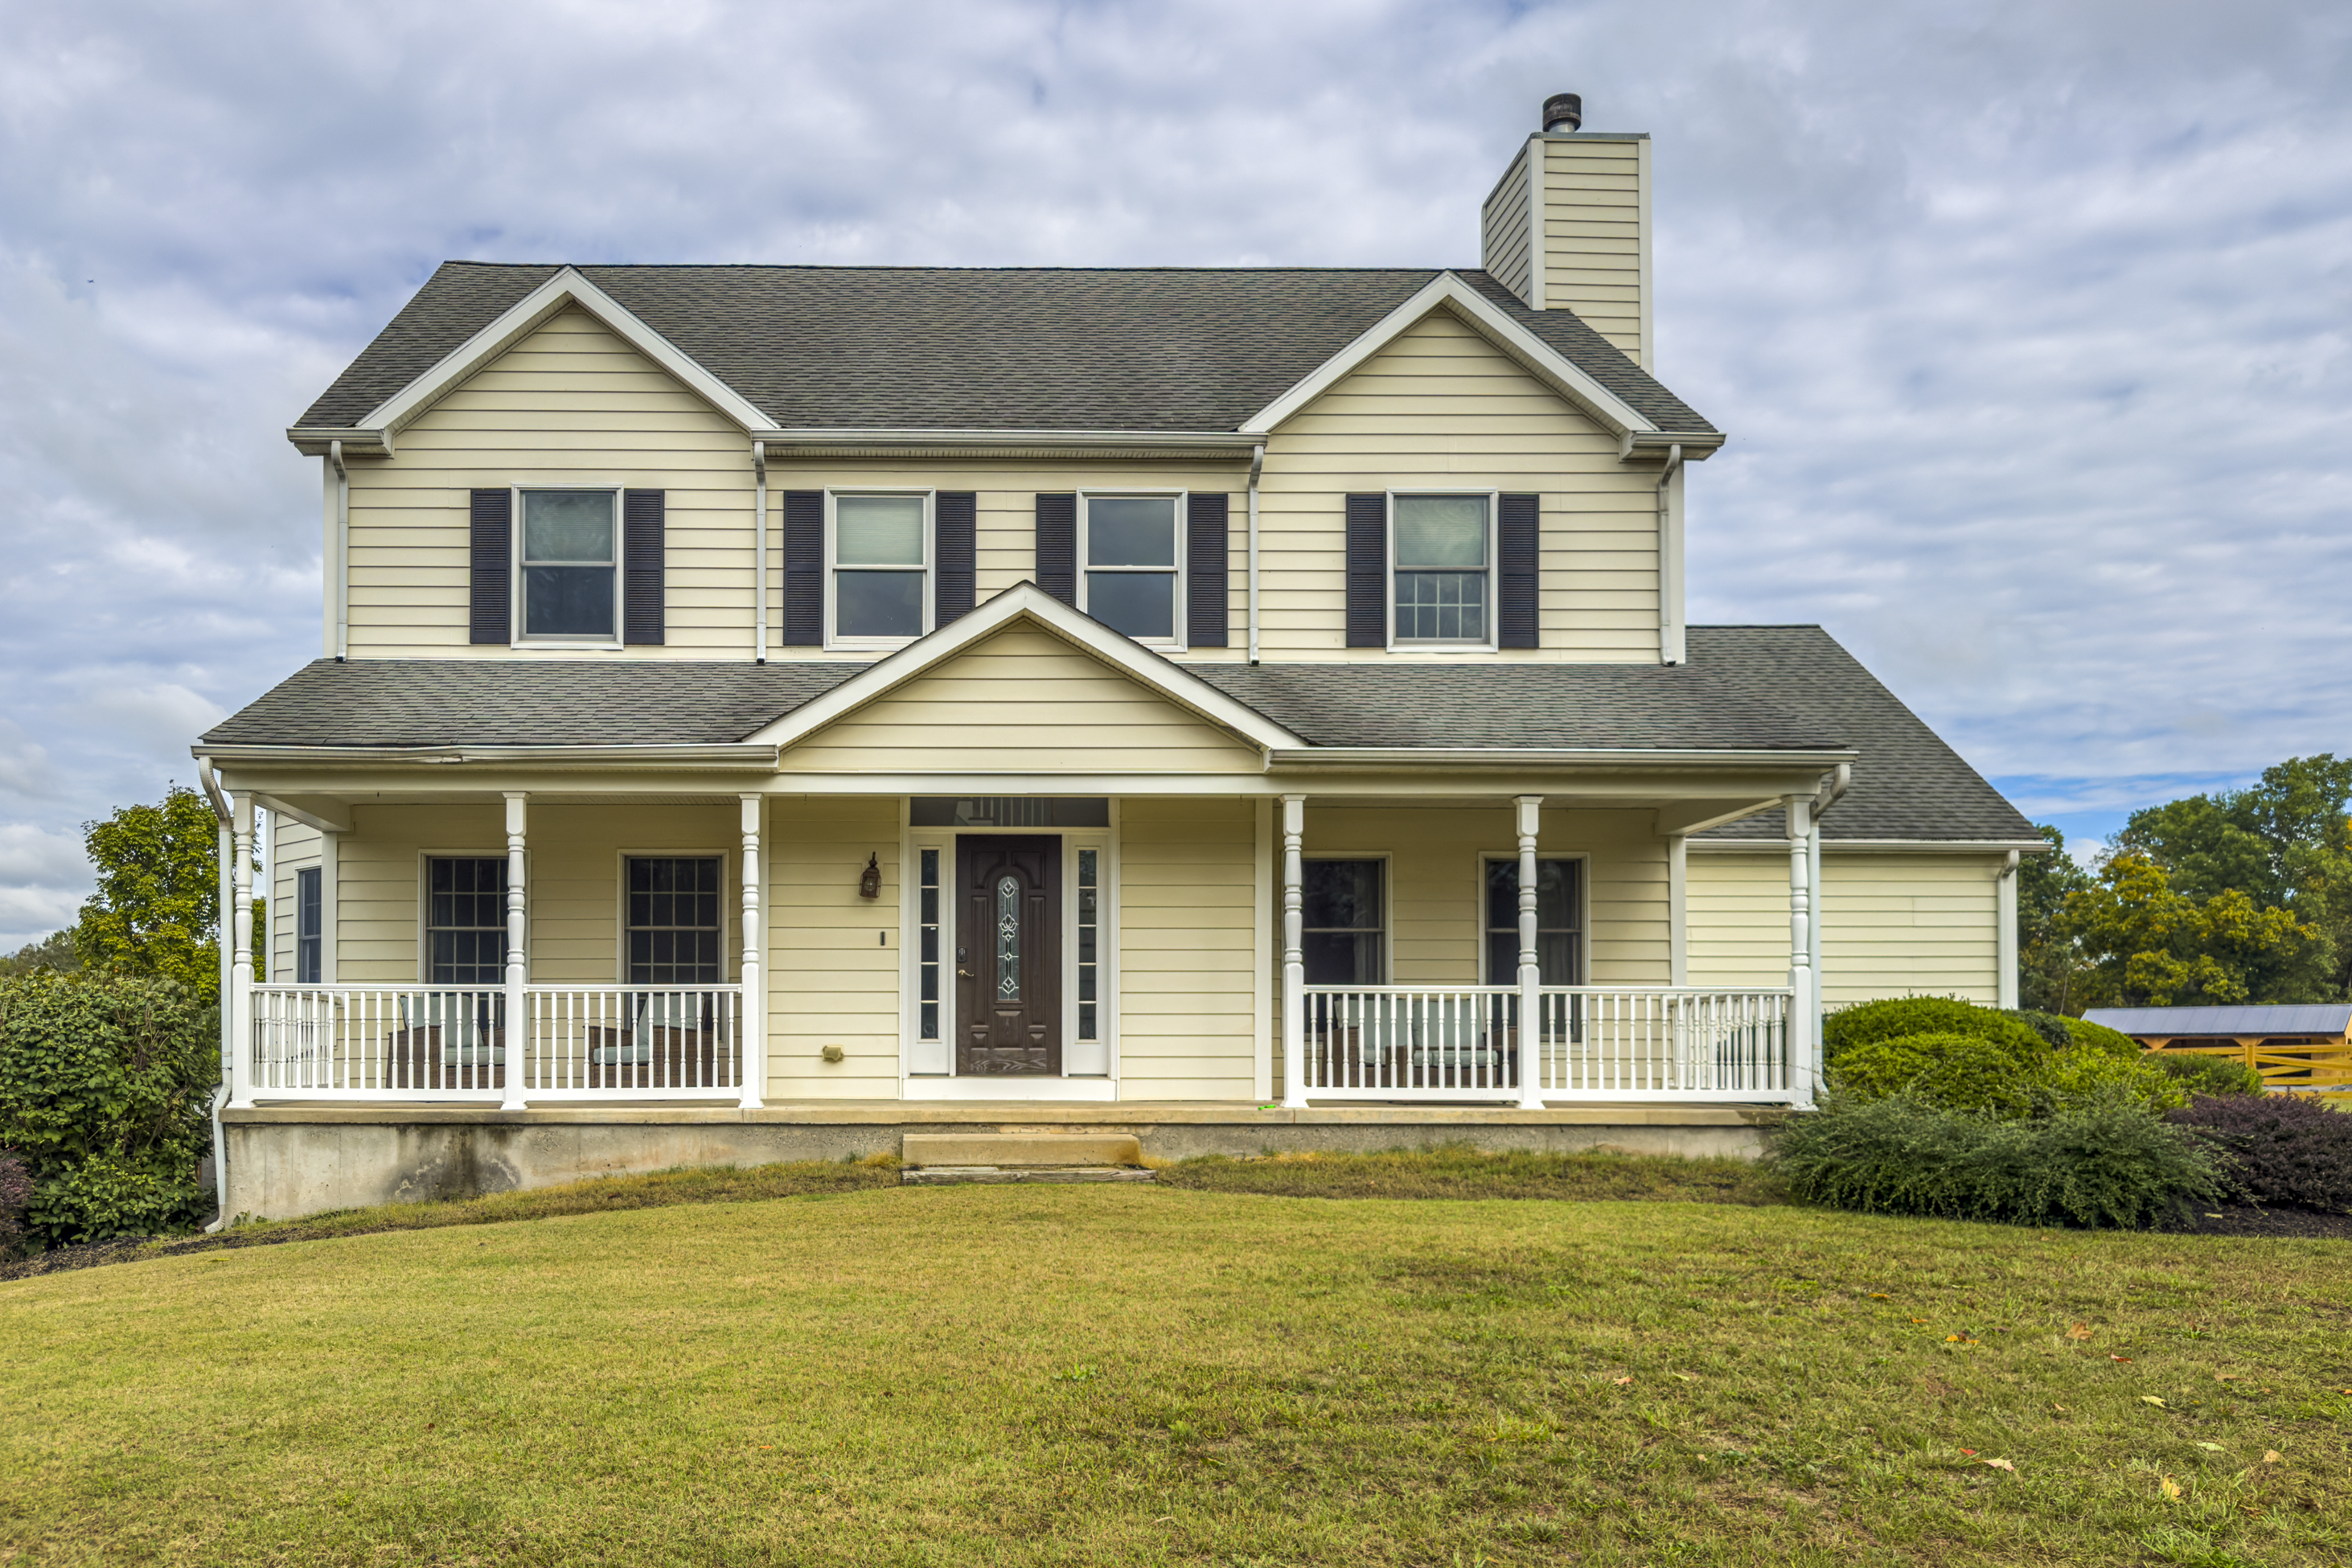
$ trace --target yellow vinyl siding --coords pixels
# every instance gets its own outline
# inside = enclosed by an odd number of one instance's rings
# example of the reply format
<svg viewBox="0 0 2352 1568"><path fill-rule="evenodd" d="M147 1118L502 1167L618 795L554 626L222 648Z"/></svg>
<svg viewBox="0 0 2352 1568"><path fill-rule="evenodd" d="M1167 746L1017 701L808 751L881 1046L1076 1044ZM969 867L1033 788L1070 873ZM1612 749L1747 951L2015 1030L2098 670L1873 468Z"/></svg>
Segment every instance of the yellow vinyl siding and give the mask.
<svg viewBox="0 0 2352 1568"><path fill-rule="evenodd" d="M1998 998L1997 856L1825 851L1821 903L1823 997L1832 1006L1907 994L1954 994L1989 1005ZM1689 857L1687 905L1689 983L1701 985L1786 984L1789 969L1789 858L1786 852L1694 851Z"/></svg>
<svg viewBox="0 0 2352 1568"><path fill-rule="evenodd" d="M767 1096L772 1100L897 1099L899 1092L901 934L899 849L904 810L897 798L776 798L768 805L766 910L769 1005ZM868 901L858 894L859 878L870 856L877 858L883 879L879 898ZM821 1059L826 1045L839 1045L845 1056L840 1064Z"/></svg>
<svg viewBox="0 0 2352 1568"><path fill-rule="evenodd" d="M1531 266L1531 224L1528 211L1529 180L1528 166L1530 144L1524 144L1482 209L1482 267L1524 301L1528 300Z"/></svg>
<svg viewBox="0 0 2352 1568"><path fill-rule="evenodd" d="M1517 854L1516 812L1507 804L1486 808L1454 803L1422 808L1324 806L1308 804L1302 844L1308 858L1386 857L1392 983L1481 984L1483 858ZM1645 811L1546 810L1539 823L1538 853L1546 857L1575 856L1586 858L1586 945L1589 978L1592 984L1660 984L1669 976L1666 850Z"/></svg>
<svg viewBox="0 0 2352 1568"><path fill-rule="evenodd" d="M351 647L353 657L515 657L517 650L468 645L471 489L539 484L658 489L666 493L666 645L630 648L628 657L748 658L752 639L752 481L748 437L583 310L561 312L451 393L400 433L393 458L352 461ZM520 650L522 657L582 657L559 653Z"/></svg>
<svg viewBox="0 0 2352 1568"><path fill-rule="evenodd" d="M1500 658L1648 662L1657 658L1657 542L1654 468L1622 465L1615 440L1447 310L1438 310L1417 323L1280 427L1270 441L1261 487L1262 647L1268 660L1462 657L1346 648L1344 505L1349 493L1448 487L1541 495L1540 650L1496 655Z"/></svg>
<svg viewBox="0 0 2352 1568"><path fill-rule="evenodd" d="M1250 801L1229 799L1129 799L1121 803L1118 841L1118 1047L1122 1100L1247 1099L1254 1091L1255 955L1253 951L1254 806Z"/></svg>
<svg viewBox="0 0 2352 1568"><path fill-rule="evenodd" d="M296 869L321 865L321 833L284 815L271 814L269 877L264 891L268 899L267 966L257 966L257 977L276 984L294 984L299 910L296 890Z"/></svg>
<svg viewBox="0 0 2352 1568"><path fill-rule="evenodd" d="M1639 142L1549 138L1541 143L1545 150L1545 307L1570 310L1635 362L1643 361L1641 151Z"/></svg>
<svg viewBox="0 0 2352 1568"><path fill-rule="evenodd" d="M952 771L1192 773L1262 772L1261 753L1092 657L1029 624L1007 628L796 743L781 760L784 772L891 773Z"/></svg>

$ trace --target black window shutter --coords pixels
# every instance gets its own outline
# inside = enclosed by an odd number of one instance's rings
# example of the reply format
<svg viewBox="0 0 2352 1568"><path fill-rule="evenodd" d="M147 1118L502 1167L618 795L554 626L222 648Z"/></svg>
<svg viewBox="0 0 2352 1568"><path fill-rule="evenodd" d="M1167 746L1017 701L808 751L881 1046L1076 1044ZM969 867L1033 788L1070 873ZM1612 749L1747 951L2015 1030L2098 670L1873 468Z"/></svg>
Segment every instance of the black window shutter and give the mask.
<svg viewBox="0 0 2352 1568"><path fill-rule="evenodd" d="M1498 647L1505 648L1534 648L1539 647L1538 595L1539 575L1539 497L1532 494L1506 494L1499 497L1497 613Z"/></svg>
<svg viewBox="0 0 2352 1568"><path fill-rule="evenodd" d="M1225 647L1229 639L1229 496L1192 492L1187 501L1187 646L1193 647Z"/></svg>
<svg viewBox="0 0 2352 1568"><path fill-rule="evenodd" d="M512 541L512 492L507 489L476 489L471 492L470 523L471 570L469 608L469 639L472 644L510 644L513 590L511 564Z"/></svg>
<svg viewBox="0 0 2352 1568"><path fill-rule="evenodd" d="M623 491L624 559L624 644L661 646L666 640L665 546L666 491L629 489Z"/></svg>
<svg viewBox="0 0 2352 1568"><path fill-rule="evenodd" d="M944 626L972 609L975 602L976 492L939 492L934 497L935 626Z"/></svg>
<svg viewBox="0 0 2352 1568"><path fill-rule="evenodd" d="M823 643L823 542L824 491L788 490L782 493L784 574L782 645L795 647L820 647Z"/></svg>
<svg viewBox="0 0 2352 1568"><path fill-rule="evenodd" d="M1384 647L1387 644L1387 602L1388 506L1386 494L1349 494L1346 499L1346 646L1352 647Z"/></svg>
<svg viewBox="0 0 2352 1568"><path fill-rule="evenodd" d="M1066 604L1076 605L1076 496L1073 493L1042 493L1035 495L1035 578L1037 586Z"/></svg>

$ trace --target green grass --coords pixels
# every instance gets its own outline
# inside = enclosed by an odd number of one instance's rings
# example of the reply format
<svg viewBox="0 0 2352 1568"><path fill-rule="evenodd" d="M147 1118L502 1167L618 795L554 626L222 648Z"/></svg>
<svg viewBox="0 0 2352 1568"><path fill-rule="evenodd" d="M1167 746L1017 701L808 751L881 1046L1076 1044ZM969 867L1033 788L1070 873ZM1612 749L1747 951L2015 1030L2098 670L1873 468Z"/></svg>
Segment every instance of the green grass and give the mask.
<svg viewBox="0 0 2352 1568"><path fill-rule="evenodd" d="M1462 1145L1370 1154L1290 1153L1240 1160L1214 1156L1187 1161L1160 1171L1160 1184L1195 1190L1328 1198L1631 1200L1708 1202L1758 1205L1787 1201L1782 1183L1756 1162L1731 1158L1687 1159L1602 1152L1570 1154L1520 1152L1487 1153Z"/></svg>
<svg viewBox="0 0 2352 1568"><path fill-rule="evenodd" d="M2352 1382L2352 1276L2343 1244L2023 1230L1719 1204L1319 1201L1159 1186L877 1189L405 1231L181 1256L0 1284L0 1560L30 1563L2339 1563L2352 1545L2342 1500Z"/></svg>

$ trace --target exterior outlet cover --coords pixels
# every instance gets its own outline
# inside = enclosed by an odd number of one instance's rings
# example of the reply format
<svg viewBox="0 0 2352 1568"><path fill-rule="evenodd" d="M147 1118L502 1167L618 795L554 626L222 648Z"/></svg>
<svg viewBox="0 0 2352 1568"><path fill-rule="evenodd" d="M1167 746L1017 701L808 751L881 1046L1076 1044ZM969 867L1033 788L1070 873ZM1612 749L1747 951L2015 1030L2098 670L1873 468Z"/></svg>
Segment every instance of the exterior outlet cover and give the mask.
<svg viewBox="0 0 2352 1568"><path fill-rule="evenodd" d="M845 1059L845 1050L840 1044L828 1044L822 1047L822 1059L828 1063L839 1063Z"/></svg>

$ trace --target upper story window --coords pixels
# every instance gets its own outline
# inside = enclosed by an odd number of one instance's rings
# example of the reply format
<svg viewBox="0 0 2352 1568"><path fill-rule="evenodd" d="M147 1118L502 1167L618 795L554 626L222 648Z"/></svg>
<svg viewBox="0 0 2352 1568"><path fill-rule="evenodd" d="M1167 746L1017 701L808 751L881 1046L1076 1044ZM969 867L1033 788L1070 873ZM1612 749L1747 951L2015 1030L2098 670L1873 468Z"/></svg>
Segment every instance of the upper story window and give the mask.
<svg viewBox="0 0 2352 1568"><path fill-rule="evenodd" d="M932 552L931 498L929 492L875 493L830 492L827 537L829 643L833 646L859 647L893 646L921 637L930 628Z"/></svg>
<svg viewBox="0 0 2352 1568"><path fill-rule="evenodd" d="M1489 647L1493 645L1494 507L1488 495L1394 494L1392 498L1392 640L1398 644Z"/></svg>
<svg viewBox="0 0 2352 1568"><path fill-rule="evenodd" d="M524 638L611 644L619 638L618 492L607 489L526 489L521 492L520 619Z"/></svg>
<svg viewBox="0 0 2352 1568"><path fill-rule="evenodd" d="M1079 609L1115 630L1143 643L1172 647L1181 647L1184 510L1182 494L1081 494L1078 524Z"/></svg>

